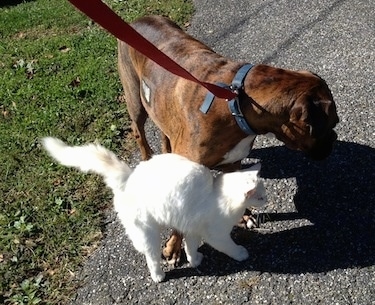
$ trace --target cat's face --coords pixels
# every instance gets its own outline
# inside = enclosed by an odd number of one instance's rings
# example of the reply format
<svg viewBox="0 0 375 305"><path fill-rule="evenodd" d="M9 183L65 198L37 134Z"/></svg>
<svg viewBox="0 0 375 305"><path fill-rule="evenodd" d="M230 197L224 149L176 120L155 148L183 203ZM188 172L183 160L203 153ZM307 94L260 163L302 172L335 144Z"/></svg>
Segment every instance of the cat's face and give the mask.
<svg viewBox="0 0 375 305"><path fill-rule="evenodd" d="M242 177L241 178L242 182L237 183L242 184L241 188L245 191L244 195L248 207L260 207L265 205L267 200L266 192L263 181L260 180L259 176L259 172L261 168L261 164L257 163L251 167L243 170L239 171Z"/></svg>
<svg viewBox="0 0 375 305"><path fill-rule="evenodd" d="M248 207L261 207L265 205L267 201L266 191L263 182L264 181L258 180L256 187L246 193L245 195Z"/></svg>
<svg viewBox="0 0 375 305"><path fill-rule="evenodd" d="M232 203L237 207L241 206L241 208L248 207L260 207L265 205L267 199L266 194L265 188L262 182L259 177L259 172L261 167L260 163L259 163L249 168L234 172L228 173L224 173L223 175L219 176L220 186L222 188L222 192L226 197L230 198Z"/></svg>

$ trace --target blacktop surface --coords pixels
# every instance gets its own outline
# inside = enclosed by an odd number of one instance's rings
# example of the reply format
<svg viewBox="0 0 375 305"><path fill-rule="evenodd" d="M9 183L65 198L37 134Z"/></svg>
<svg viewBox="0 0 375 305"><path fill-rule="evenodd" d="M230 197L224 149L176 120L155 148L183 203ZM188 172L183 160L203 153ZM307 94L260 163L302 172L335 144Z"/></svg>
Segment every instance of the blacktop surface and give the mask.
<svg viewBox="0 0 375 305"><path fill-rule="evenodd" d="M100 247L87 260L79 277L81 286L71 304L94 305L137 304L361 304L375 304L375 113L374 109L375 83L375 2L371 0L320 0L316 1L296 0L215 0L201 1L195 0L196 11L188 31L218 52L234 59L254 63L264 63L288 69L308 69L322 76L330 86L337 105L340 121L336 129L340 137L330 158L320 162L311 161L298 152L287 149L278 141L261 136L257 138L251 159L263 161L261 175L265 180L269 201L268 206L259 212L265 221L257 231L236 230L233 235L236 242L245 246L251 254L247 261L239 263L205 245L200 250L206 255L199 269L190 268L186 262L174 269L166 264L167 277L165 282L156 285L150 278L144 257L135 251L114 213L109 213L105 227L105 236ZM157 130L150 124L148 134L153 146L158 147ZM139 161L139 155L134 155L134 165ZM164 240L169 236L166 230Z"/></svg>

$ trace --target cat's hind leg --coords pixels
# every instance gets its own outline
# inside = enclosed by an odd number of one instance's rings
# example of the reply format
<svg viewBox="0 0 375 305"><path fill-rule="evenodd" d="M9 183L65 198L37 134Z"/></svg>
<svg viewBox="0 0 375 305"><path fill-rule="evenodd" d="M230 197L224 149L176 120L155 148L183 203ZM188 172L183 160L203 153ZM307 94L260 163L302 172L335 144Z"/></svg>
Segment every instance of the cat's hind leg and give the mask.
<svg viewBox="0 0 375 305"><path fill-rule="evenodd" d="M132 241L134 245L137 250L145 255L148 268L152 277L153 281L158 283L164 280L165 276L165 272L161 269L160 254L160 244L161 246L160 229L156 226L148 226L147 227L133 226L127 228L127 233Z"/></svg>
<svg viewBox="0 0 375 305"><path fill-rule="evenodd" d="M190 234L186 234L184 244L185 242L185 250L187 258L192 268L193 267L194 268L200 265L203 258L203 254L197 251L201 241L201 237L197 235Z"/></svg>

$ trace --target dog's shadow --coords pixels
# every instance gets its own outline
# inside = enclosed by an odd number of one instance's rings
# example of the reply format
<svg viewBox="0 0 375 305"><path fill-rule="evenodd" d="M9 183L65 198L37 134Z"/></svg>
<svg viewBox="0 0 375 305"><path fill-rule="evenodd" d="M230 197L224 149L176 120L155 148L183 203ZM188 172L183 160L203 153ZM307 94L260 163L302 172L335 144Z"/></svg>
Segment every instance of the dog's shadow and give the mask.
<svg viewBox="0 0 375 305"><path fill-rule="evenodd" d="M372 266L375 262L375 149L366 146L348 142L337 142L334 151L328 159L322 162L315 162L307 159L299 153L283 147L272 147L252 150L251 157L258 158L262 161L261 177L273 179L291 178L295 177L298 189L294 198L294 202L297 212L289 213L273 213L269 214L270 227L280 221L298 222L288 230L287 225L280 230L260 233L244 231L236 241L249 249L250 257L246 262L237 262L205 245L200 250L205 254L205 258L198 270L190 270L190 274L217 275L229 274L243 270L284 273L324 272L340 268ZM182 270L177 269L170 273L170 277L180 277ZM299 218L309 220L308 225L298 225ZM186 270L182 273L187 277Z"/></svg>

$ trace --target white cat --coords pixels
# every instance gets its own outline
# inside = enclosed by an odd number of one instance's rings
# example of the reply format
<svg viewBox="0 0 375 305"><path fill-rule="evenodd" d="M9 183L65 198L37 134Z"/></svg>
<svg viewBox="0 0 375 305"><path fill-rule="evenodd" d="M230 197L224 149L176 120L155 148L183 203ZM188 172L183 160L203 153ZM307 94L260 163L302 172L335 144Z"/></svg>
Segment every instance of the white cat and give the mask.
<svg viewBox="0 0 375 305"><path fill-rule="evenodd" d="M231 173L220 174L214 177L208 168L175 154L164 154L156 155L149 160L142 162L133 170L125 163L121 161L111 152L99 145L91 144L83 146L69 147L57 138L43 138L43 145L52 157L64 165L76 167L83 171L91 171L104 176L106 184L114 191L114 207L129 237L137 250L145 255L152 279L156 282L160 282L166 277L160 266L160 232L163 227L171 227L183 233L185 238L185 249L188 261L193 268L201 263L203 255L197 251L202 239L216 249L239 261L243 261L248 258L248 251L242 246L235 244L230 236L231 230L244 213L246 207L259 207L264 205L266 201L265 187L258 177L260 167L259 163L250 168Z"/></svg>

